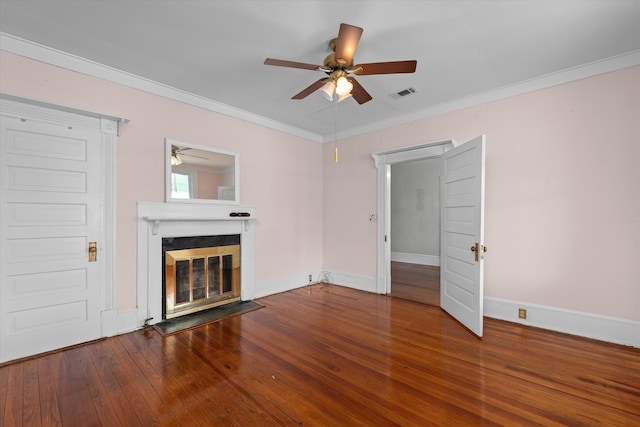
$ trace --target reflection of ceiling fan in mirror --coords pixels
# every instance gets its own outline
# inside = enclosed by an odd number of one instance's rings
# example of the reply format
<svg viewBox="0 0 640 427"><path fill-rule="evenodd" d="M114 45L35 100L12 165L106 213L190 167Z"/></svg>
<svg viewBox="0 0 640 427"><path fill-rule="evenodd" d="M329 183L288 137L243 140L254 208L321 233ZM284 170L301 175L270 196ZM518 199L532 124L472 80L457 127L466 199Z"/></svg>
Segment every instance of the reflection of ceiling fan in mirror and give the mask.
<svg viewBox="0 0 640 427"><path fill-rule="evenodd" d="M179 147L175 145L172 145L171 162L171 166L175 166L179 165L183 163L182 157L189 157L207 160L209 158L186 153L183 152L192 149L188 147Z"/></svg>
<svg viewBox="0 0 640 427"><path fill-rule="evenodd" d="M323 66L290 61L267 58L263 64L268 65L322 71L329 76L320 79L299 93L293 96L292 99L302 99L319 89L327 99L334 100L334 93L339 101L352 96L360 105L367 102L373 98L350 74L361 75L392 74L401 73L414 73L418 61L414 60L388 62L368 63L353 65L353 56L363 31L362 28L342 23L340 27L338 37L332 40L328 46L335 52L325 58Z"/></svg>

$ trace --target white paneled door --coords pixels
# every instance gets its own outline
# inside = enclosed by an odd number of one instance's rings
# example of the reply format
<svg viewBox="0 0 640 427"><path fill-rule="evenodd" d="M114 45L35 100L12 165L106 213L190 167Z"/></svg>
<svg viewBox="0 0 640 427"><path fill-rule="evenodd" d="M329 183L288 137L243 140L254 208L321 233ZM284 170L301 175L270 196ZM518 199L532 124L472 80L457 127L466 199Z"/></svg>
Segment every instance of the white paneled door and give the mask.
<svg viewBox="0 0 640 427"><path fill-rule="evenodd" d="M446 152L442 156L441 197L441 307L477 335L482 337L483 331L483 258L485 249L484 244L484 191L485 137L481 136Z"/></svg>
<svg viewBox="0 0 640 427"><path fill-rule="evenodd" d="M0 242L0 362L14 359L100 338L102 261L101 252L104 231L101 201L101 134L99 130L49 123L43 120L35 120L1 115L0 182L1 235ZM97 242L96 262L90 262L89 242Z"/></svg>

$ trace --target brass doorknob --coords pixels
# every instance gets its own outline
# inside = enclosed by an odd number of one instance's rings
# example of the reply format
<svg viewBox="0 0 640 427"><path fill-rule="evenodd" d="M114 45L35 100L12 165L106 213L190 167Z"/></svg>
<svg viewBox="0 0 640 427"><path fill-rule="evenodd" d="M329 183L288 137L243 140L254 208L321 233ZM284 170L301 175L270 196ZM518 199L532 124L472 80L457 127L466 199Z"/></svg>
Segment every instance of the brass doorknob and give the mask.
<svg viewBox="0 0 640 427"><path fill-rule="evenodd" d="M479 243L475 243L470 249L474 254L475 261L477 262L483 259L484 255L487 251L487 250L486 246L480 245Z"/></svg>
<svg viewBox="0 0 640 427"><path fill-rule="evenodd" d="M470 250L473 252L477 251L475 250L480 250L479 248L477 249L475 245L473 246L471 246ZM483 246L482 248L482 252L486 253L488 251L486 246Z"/></svg>

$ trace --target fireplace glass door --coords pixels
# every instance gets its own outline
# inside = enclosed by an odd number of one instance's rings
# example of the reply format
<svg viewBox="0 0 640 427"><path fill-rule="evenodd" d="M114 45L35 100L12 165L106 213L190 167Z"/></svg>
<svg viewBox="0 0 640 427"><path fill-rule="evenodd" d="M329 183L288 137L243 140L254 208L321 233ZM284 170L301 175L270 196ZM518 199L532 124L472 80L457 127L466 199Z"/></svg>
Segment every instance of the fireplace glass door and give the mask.
<svg viewBox="0 0 640 427"><path fill-rule="evenodd" d="M189 249L171 250L165 252L165 318L169 319L224 304L240 300L240 245L235 245Z"/></svg>

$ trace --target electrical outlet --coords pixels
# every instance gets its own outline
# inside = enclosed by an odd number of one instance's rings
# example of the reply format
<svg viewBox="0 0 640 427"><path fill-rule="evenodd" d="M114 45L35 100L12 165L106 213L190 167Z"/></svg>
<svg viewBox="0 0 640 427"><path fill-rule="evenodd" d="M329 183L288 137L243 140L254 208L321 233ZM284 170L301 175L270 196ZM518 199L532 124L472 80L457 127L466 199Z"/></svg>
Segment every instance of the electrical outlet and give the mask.
<svg viewBox="0 0 640 427"><path fill-rule="evenodd" d="M520 308L518 310L518 317L521 319L526 319L527 317L527 313L526 309Z"/></svg>
<svg viewBox="0 0 640 427"><path fill-rule="evenodd" d="M309 274L308 278L309 276L309 282L312 282L312 274Z"/></svg>

